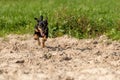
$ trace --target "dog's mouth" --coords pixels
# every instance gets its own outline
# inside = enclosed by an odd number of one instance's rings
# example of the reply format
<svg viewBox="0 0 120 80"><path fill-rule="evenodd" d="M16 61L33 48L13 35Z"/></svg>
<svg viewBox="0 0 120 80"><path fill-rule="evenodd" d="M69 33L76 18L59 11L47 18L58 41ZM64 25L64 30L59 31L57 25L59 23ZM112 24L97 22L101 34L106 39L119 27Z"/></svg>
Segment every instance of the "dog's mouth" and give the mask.
<svg viewBox="0 0 120 80"><path fill-rule="evenodd" d="M45 35L44 31L40 28L38 28L38 32L40 33L43 38Z"/></svg>
<svg viewBox="0 0 120 80"><path fill-rule="evenodd" d="M44 33L40 33L43 38L45 35Z"/></svg>

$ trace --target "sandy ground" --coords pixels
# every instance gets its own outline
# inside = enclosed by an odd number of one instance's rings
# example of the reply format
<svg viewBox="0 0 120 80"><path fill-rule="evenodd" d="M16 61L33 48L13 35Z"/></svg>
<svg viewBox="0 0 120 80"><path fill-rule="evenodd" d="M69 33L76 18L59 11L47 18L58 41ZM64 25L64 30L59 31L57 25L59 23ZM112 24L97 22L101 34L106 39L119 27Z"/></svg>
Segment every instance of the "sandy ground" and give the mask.
<svg viewBox="0 0 120 80"><path fill-rule="evenodd" d="M94 39L79 39L81 40L76 39L66 36L55 38L49 38L46 43L46 48L41 48L41 47L37 45L37 41L33 40L33 39L32 35L10 35L5 38L0 38L0 80L120 80L120 42L118 41L112 41L108 39L104 36Z"/></svg>

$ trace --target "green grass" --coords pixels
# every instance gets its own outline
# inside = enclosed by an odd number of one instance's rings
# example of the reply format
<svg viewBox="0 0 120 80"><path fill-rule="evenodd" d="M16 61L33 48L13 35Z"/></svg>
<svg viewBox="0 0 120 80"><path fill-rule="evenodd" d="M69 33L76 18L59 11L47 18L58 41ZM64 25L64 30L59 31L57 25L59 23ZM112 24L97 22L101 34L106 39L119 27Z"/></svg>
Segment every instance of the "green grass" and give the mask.
<svg viewBox="0 0 120 80"><path fill-rule="evenodd" d="M36 24L36 20L35 22L34 17L38 17L41 15L46 16L48 17L49 25L49 37L54 37L61 36L65 34L67 34L77 38L93 38L104 34L108 36L110 38L116 40L120 39L120 0L0 0L0 36L4 36L10 34L24 34L28 33L33 34L34 26Z"/></svg>

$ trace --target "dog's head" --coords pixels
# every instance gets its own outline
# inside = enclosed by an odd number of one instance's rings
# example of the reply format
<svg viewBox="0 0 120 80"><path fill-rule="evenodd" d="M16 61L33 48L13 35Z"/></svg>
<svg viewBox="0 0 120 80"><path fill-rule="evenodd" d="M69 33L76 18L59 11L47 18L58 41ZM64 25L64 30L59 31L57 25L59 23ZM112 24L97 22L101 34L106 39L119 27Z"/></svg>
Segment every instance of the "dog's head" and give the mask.
<svg viewBox="0 0 120 80"><path fill-rule="evenodd" d="M35 18L35 19L37 22L37 27L36 32L38 32L42 35L40 36L45 36L46 30L47 32L47 27L48 23L47 19L43 20L43 16L40 16L40 18Z"/></svg>

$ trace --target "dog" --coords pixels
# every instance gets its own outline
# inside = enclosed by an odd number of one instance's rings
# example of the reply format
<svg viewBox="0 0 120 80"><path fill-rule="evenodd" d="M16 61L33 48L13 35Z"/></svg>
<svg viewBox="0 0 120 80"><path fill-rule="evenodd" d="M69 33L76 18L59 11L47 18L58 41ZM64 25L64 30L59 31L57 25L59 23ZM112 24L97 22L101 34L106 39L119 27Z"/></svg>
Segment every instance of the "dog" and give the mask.
<svg viewBox="0 0 120 80"><path fill-rule="evenodd" d="M41 14L40 18L34 18L37 22L36 26L35 24L34 33L34 39L37 40L38 40L38 45L42 45L42 48L46 47L45 46L45 41L47 41L48 35L48 21L47 17L44 21L43 18L43 16ZM38 38L42 38L42 41L40 43L40 39Z"/></svg>

